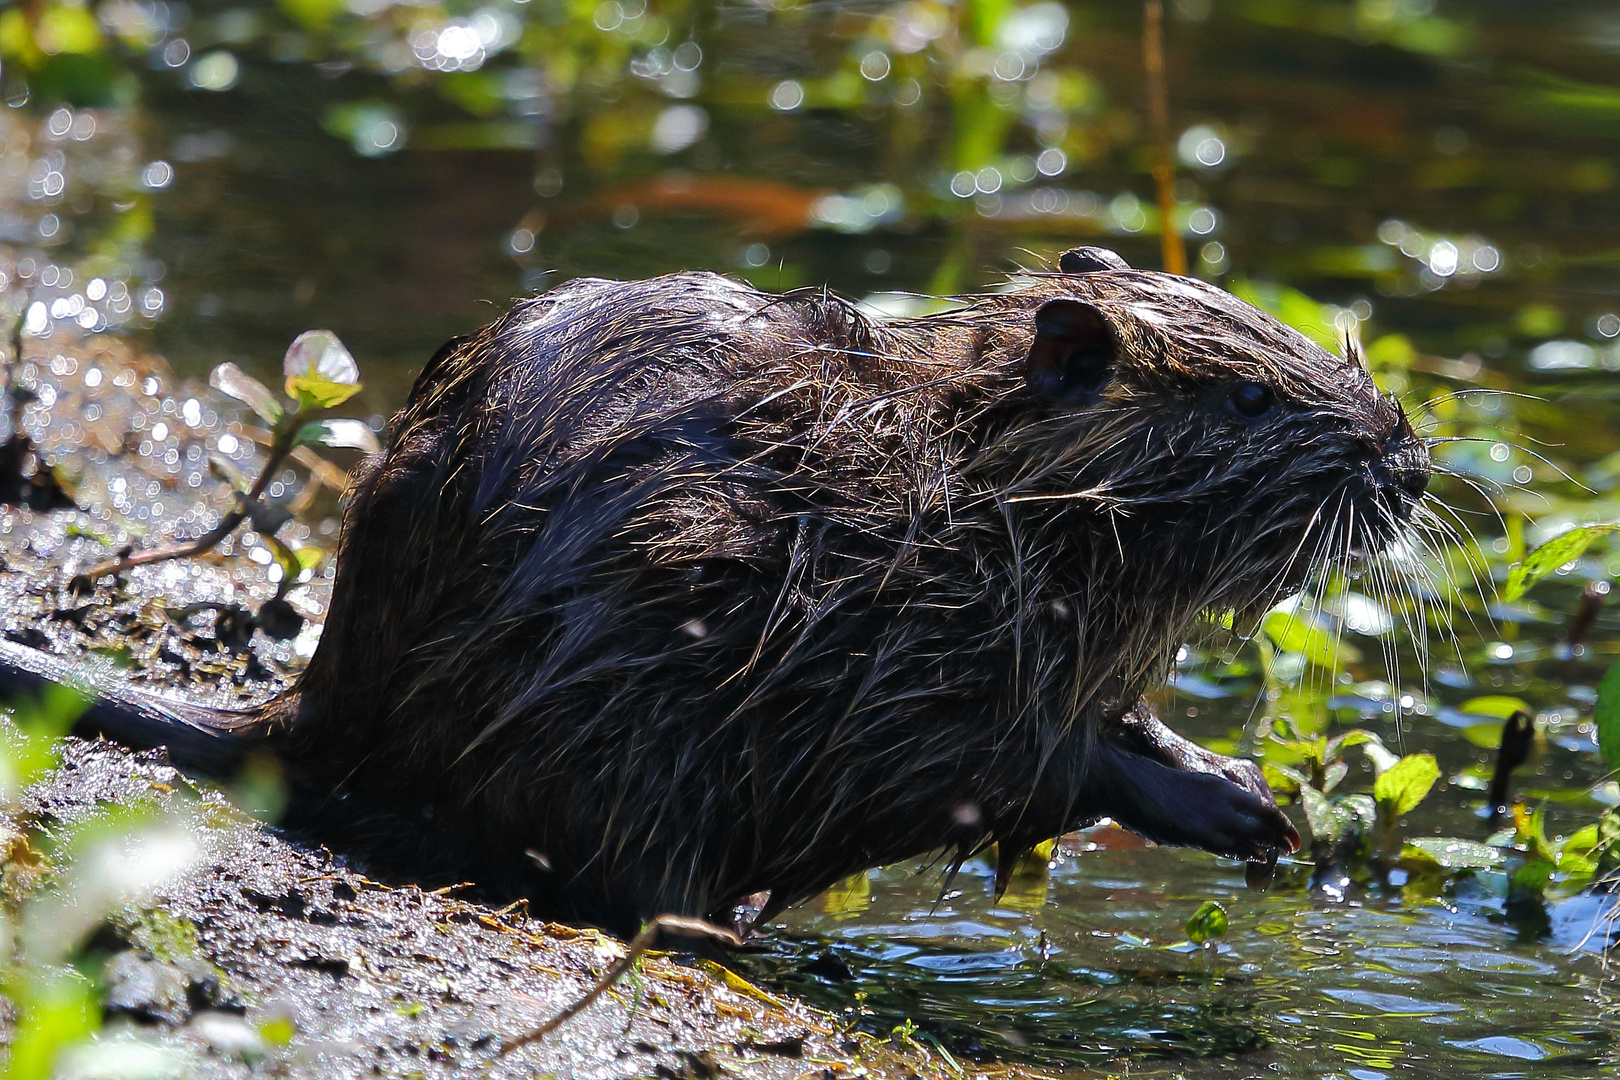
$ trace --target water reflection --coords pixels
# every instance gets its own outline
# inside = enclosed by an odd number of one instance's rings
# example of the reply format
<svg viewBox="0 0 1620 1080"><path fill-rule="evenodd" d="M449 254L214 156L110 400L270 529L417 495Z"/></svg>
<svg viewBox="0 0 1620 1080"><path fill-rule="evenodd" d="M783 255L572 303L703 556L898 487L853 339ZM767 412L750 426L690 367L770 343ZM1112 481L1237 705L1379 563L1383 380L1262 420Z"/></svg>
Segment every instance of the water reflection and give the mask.
<svg viewBox="0 0 1620 1080"><path fill-rule="evenodd" d="M1471 1070L1453 1051L1598 1067L1613 1042L1588 1001L1602 979L1598 965L1572 965L1566 950L1581 941L1563 934L1550 946L1515 942L1513 931L1466 909L1420 904L1408 909L1384 901L1304 908L1288 895L1242 892L1240 878L1194 856L1155 849L1134 855L1100 850L1059 864L1051 878L1051 896L1035 908L989 902L987 869L965 868L961 888L934 905L936 880L890 869L874 876L871 907L859 921L805 911L766 969L800 992L845 1010L875 1031L910 1017L959 1054L1013 1053L1052 1064L1096 1064L1131 1057L1131 1076L1229 1075L1221 1057L1240 1052L1245 1068L1291 1076L1341 1075L1346 1068L1440 1076ZM1231 934L1203 950L1184 942L1181 921L1205 898L1219 899L1231 912Z"/></svg>
<svg viewBox="0 0 1620 1080"><path fill-rule="evenodd" d="M510 176L488 192L456 161L456 181L410 195L466 202L494 193L504 224L471 221L463 208L393 200L357 174L330 191L354 217L286 238L272 261L282 274L329 258L309 249L344 233L381 239L398 267L400 219L474 231L490 245L472 267L481 297L537 286L553 272L629 273L717 264L776 285L829 281L848 290L969 287L1072 238L1109 235L1149 262L1158 209L1147 199L1131 6L975 6L916 1L857 9L774 4L736 8L608 2L576 9L540 3L465 5L342 3L176 5L124 0L96 7L98 23L77 38L40 26L56 56L14 47L10 94L72 91L85 99L138 93L178 127L146 177L149 187L166 188L173 161L252 174L266 169L251 145L218 145L226 128L276 154L284 179L331 171L335 162L317 127L363 157L522 151L527 181ZM1600 243L1615 174L1597 143L1567 146L1569 133L1600 134L1607 97L1579 75L1581 52L1526 49L1547 36L1534 21L1503 14L1484 24L1450 5L1301 3L1173 4L1169 38L1178 129L1177 229L1199 240L1200 273L1278 276L1348 300L1390 299L1381 321L1406 322L1408 301L1514 274L1521 287L1424 307L1422 321L1456 335L1444 348L1501 354L1517 340L1614 313L1563 309L1611 271L1584 257L1578 286L1559 252ZM123 60L132 70L62 82L67 50ZM390 340L391 356L427 349L446 321ZM877 257L820 232L893 235ZM766 263L749 237L764 216L781 240ZM249 195L251 180L192 170L194 181ZM343 282L336 290L351 313L376 293ZM614 234L652 228L681 240L628 243ZM1580 353L1547 353L1539 370L1570 370ZM241 274L210 264L188 271L228 285ZM287 208L254 193L256 225ZM202 328L176 324L174 339L193 345ZM191 228L232 231L215 213ZM719 222L682 236L685 217ZM1482 75L1486 59L1519 63ZM168 207L182 231L189 206ZM469 316L470 296L444 298Z"/></svg>

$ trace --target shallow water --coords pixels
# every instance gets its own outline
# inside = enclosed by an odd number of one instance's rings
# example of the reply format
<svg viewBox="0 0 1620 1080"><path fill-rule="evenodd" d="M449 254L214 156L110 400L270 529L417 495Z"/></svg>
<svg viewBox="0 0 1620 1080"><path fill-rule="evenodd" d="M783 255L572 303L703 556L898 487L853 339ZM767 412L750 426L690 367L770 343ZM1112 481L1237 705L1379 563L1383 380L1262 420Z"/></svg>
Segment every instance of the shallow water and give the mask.
<svg viewBox="0 0 1620 1080"><path fill-rule="evenodd" d="M273 383L284 343L313 325L338 331L367 376L357 413L379 419L401 403L417 368L447 338L483 323L511 298L578 274L626 277L705 267L775 288L825 285L893 311L908 293L982 289L1075 243L1108 243L1140 267L1160 264L1136 4L655 4L631 0L397 6L356 0L285 7L331 14L301 23L270 3L101 3L103 78L3 58L0 265L12 310L38 313L31 335L85 333L156 350L191 387L227 359ZM1439 486L1499 573L1515 552L1570 523L1620 520L1620 307L1619 16L1611 3L1438 3L1428 0L1177 0L1166 22L1177 210L1194 272L1280 304L1283 315L1360 337L1382 379L1413 404L1472 387L1536 394L1441 401L1427 432L1473 438L1436 451L1447 467L1490 490L1494 511L1462 481ZM1140 848L1107 830L1072 840L1048 876L1026 875L995 903L984 865L874 872L868 898L846 893L791 913L756 969L880 1031L909 1020L950 1052L1160 1076L1607 1076L1620 1062L1601 962L1604 902L1585 897L1510 912L1501 872L1465 878L1434 899L1393 884L1310 887L1308 867L1283 865L1271 892L1246 892L1241 869L1198 854ZM1620 792L1604 779L1589 720L1595 685L1616 654L1620 618L1605 609L1580 650L1560 644L1582 585L1620 573L1620 554L1602 544L1524 602L1467 601L1422 652L1402 635L1349 635L1331 717L1440 759L1443 783L1407 822L1408 835L1489 836L1478 809L1492 751L1467 740L1485 721L1457 708L1485 694L1522 698L1542 734L1517 790L1545 806L1554 837L1590 823ZM213 498L195 513L142 514L127 456L96 447L82 396L55 393L83 373L32 370L22 424L108 498L97 512L119 539L209 522L220 512L202 463L232 418L212 415L182 431L173 381L117 399L166 431L130 448L188 499ZM1160 709L1179 730L1252 751L1261 683L1252 647L1217 631L1191 649ZM1176 945L1203 899L1224 903L1232 929L1209 950ZM330 535L331 520L292 526L301 541ZM50 95L65 88L90 107L61 109ZM1372 783L1354 752L1349 787ZM1383 642L1399 643L1398 669L1382 661Z"/></svg>
<svg viewBox="0 0 1620 1080"><path fill-rule="evenodd" d="M1109 828L1070 839L1047 877L1028 872L995 902L987 864L971 862L946 887L937 868L892 867L873 874L869 901L821 900L794 913L761 970L827 1007L860 1012L867 1028L884 1031L909 1019L949 1049L975 1058L1010 1054L1054 1066L1128 1067L1130 1076L1566 1076L1609 1075L1620 1063L1613 1035L1613 994L1598 953L1608 934L1612 900L1587 895L1552 906L1548 923L1535 913L1505 911L1501 874L1462 881L1439 899L1404 895L1399 885L1349 889L1344 896L1308 888L1309 868L1284 864L1268 892L1246 890L1242 866L1187 851L1139 847ZM1441 791L1411 829L1482 838L1488 832L1461 791ZM1188 944L1185 923L1206 899L1222 903L1231 921L1227 935L1204 949Z"/></svg>
<svg viewBox="0 0 1620 1080"><path fill-rule="evenodd" d="M1528 941L1500 918L1493 898L1462 893L1447 906L1407 905L1381 897L1346 903L1306 902L1295 888L1265 895L1246 893L1240 870L1216 867L1198 856L1156 850L1129 854L1086 855L1055 870L1044 902L1028 895L993 903L977 874L958 879L951 898L934 907L936 892L890 870L874 881L872 906L856 918L806 914L795 921L788 955L819 949L817 971L837 968L841 982L801 974L786 981L813 1000L846 1008L861 990L872 1027L908 1016L958 1054L1013 1054L1054 1065L1129 1066L1129 1075L1159 1076L1608 1075L1616 1055L1596 966L1571 959L1595 912L1592 903L1575 905L1550 939ZM1206 898L1225 904L1233 926L1219 947L1206 952L1185 943L1184 918Z"/></svg>

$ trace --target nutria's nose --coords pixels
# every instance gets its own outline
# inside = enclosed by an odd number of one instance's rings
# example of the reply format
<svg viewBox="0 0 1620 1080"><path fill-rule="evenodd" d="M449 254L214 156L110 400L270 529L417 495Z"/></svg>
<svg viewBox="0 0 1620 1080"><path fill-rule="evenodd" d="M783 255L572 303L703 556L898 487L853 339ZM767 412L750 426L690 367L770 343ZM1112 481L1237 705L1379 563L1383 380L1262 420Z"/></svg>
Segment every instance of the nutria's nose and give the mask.
<svg viewBox="0 0 1620 1080"><path fill-rule="evenodd" d="M1431 472L1431 463L1427 444L1415 433L1402 410L1396 405L1398 420L1393 431L1384 444L1381 458L1375 469L1378 480L1386 490L1393 489L1405 496L1404 505L1396 507L1403 517L1416 505L1426 491Z"/></svg>
<svg viewBox="0 0 1620 1080"><path fill-rule="evenodd" d="M1429 453L1422 441L1414 437L1386 449L1385 469L1393 486L1403 492L1414 505L1426 491L1431 472Z"/></svg>

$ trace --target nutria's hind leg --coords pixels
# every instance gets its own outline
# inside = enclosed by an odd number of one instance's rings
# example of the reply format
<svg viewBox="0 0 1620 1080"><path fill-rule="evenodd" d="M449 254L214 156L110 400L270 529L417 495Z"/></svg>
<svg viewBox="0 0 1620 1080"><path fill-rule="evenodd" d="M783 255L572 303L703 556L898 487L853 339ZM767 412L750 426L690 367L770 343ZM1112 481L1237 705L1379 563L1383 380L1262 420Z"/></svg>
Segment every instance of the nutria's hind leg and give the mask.
<svg viewBox="0 0 1620 1080"><path fill-rule="evenodd" d="M1160 843L1196 847L1233 858L1268 860L1279 851L1294 851L1300 847L1299 833L1278 806L1259 770L1252 762L1221 756L1192 744L1165 726L1140 702L1096 748L1086 784L1096 809L1143 836Z"/></svg>

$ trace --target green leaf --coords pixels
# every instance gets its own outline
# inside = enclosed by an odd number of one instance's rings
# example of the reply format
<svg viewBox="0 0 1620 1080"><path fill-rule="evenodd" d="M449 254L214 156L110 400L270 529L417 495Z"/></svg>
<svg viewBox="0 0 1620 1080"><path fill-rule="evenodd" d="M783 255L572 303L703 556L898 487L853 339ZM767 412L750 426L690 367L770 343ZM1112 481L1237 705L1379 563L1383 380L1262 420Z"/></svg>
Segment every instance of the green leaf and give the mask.
<svg viewBox="0 0 1620 1080"><path fill-rule="evenodd" d="M1611 765L1620 764L1620 663L1616 663L1606 672L1599 685L1593 714L1595 723L1597 740L1603 759Z"/></svg>
<svg viewBox="0 0 1620 1080"><path fill-rule="evenodd" d="M1503 695L1489 695L1470 699L1459 706L1459 711L1469 714L1492 717L1501 720L1509 719L1514 713L1522 711L1533 715L1534 711L1529 704L1519 698Z"/></svg>
<svg viewBox="0 0 1620 1080"><path fill-rule="evenodd" d="M1323 753L1324 760L1335 757L1344 750L1359 745L1371 743L1382 747L1382 739L1374 733L1365 729L1356 728L1348 731L1327 742Z"/></svg>
<svg viewBox="0 0 1620 1080"><path fill-rule="evenodd" d="M297 1029L291 1020L283 1017L276 1017L261 1023L258 1027L258 1033L265 1042L275 1046L287 1046L297 1034Z"/></svg>
<svg viewBox="0 0 1620 1080"><path fill-rule="evenodd" d="M1494 750L1501 746L1503 725L1498 722L1485 722L1461 729L1462 736L1470 743L1483 749Z"/></svg>
<svg viewBox="0 0 1620 1080"><path fill-rule="evenodd" d="M1262 762L1261 769L1265 780L1275 794L1293 794L1308 783L1307 777L1295 769L1285 766Z"/></svg>
<svg viewBox="0 0 1620 1080"><path fill-rule="evenodd" d="M357 449L367 453L375 453L382 449L376 435L368 425L361 421L350 419L329 419L309 423L298 431L294 444L314 444L337 448Z"/></svg>
<svg viewBox="0 0 1620 1080"><path fill-rule="evenodd" d="M1544 859L1535 859L1526 863L1513 873L1511 880L1512 887L1539 894L1543 891L1549 882L1556 868L1552 861Z"/></svg>
<svg viewBox="0 0 1620 1080"><path fill-rule="evenodd" d="M9 59L24 60L31 64L37 62L39 56L37 48L33 41L33 31L28 18L22 10L15 7L0 13L0 54Z"/></svg>
<svg viewBox="0 0 1620 1080"><path fill-rule="evenodd" d="M1607 845L1613 845L1620 840L1620 812L1611 806L1603 812L1597 824L1600 837L1600 844Z"/></svg>
<svg viewBox="0 0 1620 1080"><path fill-rule="evenodd" d="M100 1028L100 1011L94 984L76 973L62 975L41 967L32 970L15 995L21 1014L11 1035L5 1074L8 1080L42 1080L57 1075L56 1066L61 1053L67 1046L84 1038Z"/></svg>
<svg viewBox="0 0 1620 1080"><path fill-rule="evenodd" d="M1397 755L1387 749L1381 741L1375 742L1368 742L1363 744L1363 753L1373 765L1375 774L1380 776L1397 763L1400 759Z"/></svg>
<svg viewBox="0 0 1620 1080"><path fill-rule="evenodd" d="M281 8L296 21L307 29L319 31L327 28L344 7L342 0L279 0Z"/></svg>
<svg viewBox="0 0 1620 1080"><path fill-rule="evenodd" d="M1557 862L1558 850L1551 844L1546 831L1546 807L1543 803L1531 816L1529 822L1529 842L1532 849L1539 858L1552 862Z"/></svg>
<svg viewBox="0 0 1620 1080"><path fill-rule="evenodd" d="M40 49L49 54L93 54L101 48L103 39L95 15L85 6L58 3L47 5L40 11L36 39Z"/></svg>
<svg viewBox="0 0 1620 1080"><path fill-rule="evenodd" d="M270 389L238 368L234 363L227 362L219 365L210 373L209 384L227 395L245 404L262 419L273 426L283 416L283 408Z"/></svg>
<svg viewBox="0 0 1620 1080"><path fill-rule="evenodd" d="M1573 876L1590 876L1596 873L1598 867L1594 852L1600 841L1600 830L1595 822L1579 830L1567 837L1558 847L1557 869L1562 873Z"/></svg>
<svg viewBox="0 0 1620 1080"><path fill-rule="evenodd" d="M1374 786L1374 797L1380 803L1390 808L1394 816L1406 814L1423 801L1441 774L1433 754L1426 752L1404 756L1379 775Z"/></svg>
<svg viewBox="0 0 1620 1080"><path fill-rule="evenodd" d="M326 330L311 330L299 335L288 349L283 364L286 394L297 402L299 411L329 408L346 401L361 389L358 367L354 359L335 334Z"/></svg>
<svg viewBox="0 0 1620 1080"><path fill-rule="evenodd" d="M61 751L61 740L70 730L73 723L91 703L92 695L72 686L52 683L45 686L37 698L25 697L11 704L13 724L9 730L0 730L0 797L13 802L27 786L58 765Z"/></svg>
<svg viewBox="0 0 1620 1080"><path fill-rule="evenodd" d="M1371 797L1359 794L1329 798L1314 788L1307 786L1300 788L1300 803L1306 813L1308 826L1314 840L1336 842L1347 837L1365 834L1376 821L1376 808Z"/></svg>
<svg viewBox="0 0 1620 1080"><path fill-rule="evenodd" d="M1541 545L1521 562L1511 567L1501 594L1504 601L1513 601L1521 598L1530 587L1560 567L1577 559L1600 537L1620 530L1620 524L1605 524L1575 528Z"/></svg>
<svg viewBox="0 0 1620 1080"><path fill-rule="evenodd" d="M1572 854L1583 855L1588 854L1600 844L1600 832L1598 824L1594 823L1584 827L1567 837L1560 846L1561 854L1566 855Z"/></svg>
<svg viewBox="0 0 1620 1080"><path fill-rule="evenodd" d="M1494 848L1476 841L1452 837L1426 837L1407 841L1402 853L1403 858L1417 858L1435 863L1448 871L1490 869L1500 865L1504 858L1503 854Z"/></svg>
<svg viewBox="0 0 1620 1080"><path fill-rule="evenodd" d="M1337 827L1342 836L1364 836L1375 826L1377 819L1377 808L1372 797L1364 794L1353 794L1333 798L1331 804L1338 823Z"/></svg>
<svg viewBox="0 0 1620 1080"><path fill-rule="evenodd" d="M284 588L295 582L302 572L302 564L293 551L270 532L261 532L261 537L266 543L275 562L281 569Z"/></svg>
<svg viewBox="0 0 1620 1080"><path fill-rule="evenodd" d="M1309 663L1321 668L1336 669L1357 658L1358 654L1352 647L1340 640L1336 632L1317 621L1310 612L1297 609L1275 609L1265 616L1261 627L1281 652L1302 654Z"/></svg>
<svg viewBox="0 0 1620 1080"><path fill-rule="evenodd" d="M1189 940L1198 945L1202 945L1212 939L1224 936L1228 928L1228 916L1222 905L1215 901L1209 900L1202 903L1186 923L1186 932Z"/></svg>
<svg viewBox="0 0 1620 1080"><path fill-rule="evenodd" d="M1598 867L1598 861L1588 855L1574 854L1561 855L1557 864L1557 870L1572 879L1589 879L1596 874ZM1566 882L1566 887L1571 882Z"/></svg>
<svg viewBox="0 0 1620 1080"><path fill-rule="evenodd" d="M1301 785L1299 792L1301 805L1306 814L1308 827L1313 839L1331 841L1337 839L1336 830L1336 820L1327 797L1312 787Z"/></svg>

